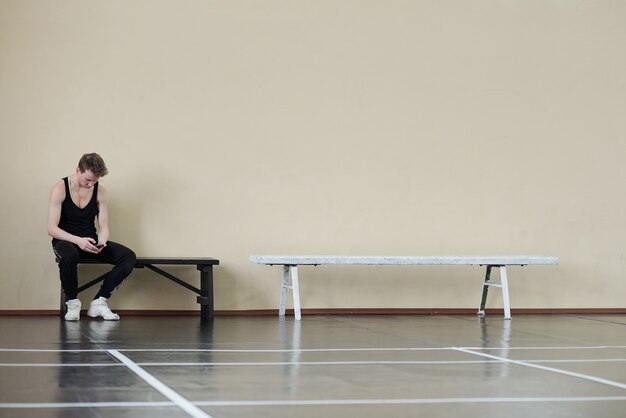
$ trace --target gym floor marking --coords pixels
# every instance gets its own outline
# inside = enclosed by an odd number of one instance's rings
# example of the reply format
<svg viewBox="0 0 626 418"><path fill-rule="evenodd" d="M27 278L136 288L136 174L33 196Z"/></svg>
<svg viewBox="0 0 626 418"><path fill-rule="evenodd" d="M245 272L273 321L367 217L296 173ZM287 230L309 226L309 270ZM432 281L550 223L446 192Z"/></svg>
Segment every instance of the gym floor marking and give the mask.
<svg viewBox="0 0 626 418"><path fill-rule="evenodd" d="M153 376L140 367L127 357L119 352L118 350L108 350L109 354L116 358L125 365L133 372L174 403L192 417L197 418L210 418L212 417L204 412Z"/></svg>
<svg viewBox="0 0 626 418"><path fill-rule="evenodd" d="M0 352L45 353L108 353L120 363L0 363L0 367L126 367L166 397L170 402L90 402L68 403L0 403L0 409L80 408L133 407L178 407L194 418L212 418L207 414L197 406L229 407L246 406L361 405L428 404L488 403L567 402L583 402L626 401L626 396L552 397L502 397L387 399L328 399L306 400L198 401L190 402L142 368L142 366L160 367L201 366L274 366L278 365L299 366L334 365L411 364L471 364L500 363L511 364L569 376L626 390L626 384L585 374L540 365L536 363L625 362L626 358L596 359L567 359L520 361L481 352L487 350L587 350L624 349L626 346L572 346L566 347L427 347L385 348L297 349L176 349L83 349L73 350L0 348ZM481 357L481 360L423 361L360 361L256 362L135 362L122 353L194 353L310 353L351 352L399 352L402 351L455 351Z"/></svg>

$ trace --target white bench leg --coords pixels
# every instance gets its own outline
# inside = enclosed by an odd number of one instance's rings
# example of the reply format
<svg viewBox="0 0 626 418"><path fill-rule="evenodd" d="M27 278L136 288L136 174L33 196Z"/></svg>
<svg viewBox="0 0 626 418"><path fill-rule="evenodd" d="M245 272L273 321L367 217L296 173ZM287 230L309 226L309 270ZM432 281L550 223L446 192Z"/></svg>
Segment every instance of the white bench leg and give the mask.
<svg viewBox="0 0 626 418"><path fill-rule="evenodd" d="M299 289L298 266L291 266L292 289L294 310L295 319L300 321L301 317L301 311Z"/></svg>
<svg viewBox="0 0 626 418"><path fill-rule="evenodd" d="M504 319L511 319L510 305L507 273L505 265L496 266L492 265L488 265L486 271L479 309L477 313L479 315L485 315L485 308L489 287L492 286L501 288L504 308ZM500 267L500 283L492 283L490 280L490 276L492 267Z"/></svg>
<svg viewBox="0 0 626 418"><path fill-rule="evenodd" d="M485 307L489 288L490 284L490 278L492 266L488 265L486 268L486 272L485 277L483 284L483 289L481 297L481 300L477 314L479 315L483 315L484 317L485 311Z"/></svg>
<svg viewBox="0 0 626 418"><path fill-rule="evenodd" d="M283 267L283 277L281 289L279 308L279 316L284 316L286 311L286 304L287 290L289 287L289 266L285 265Z"/></svg>
<svg viewBox="0 0 626 418"><path fill-rule="evenodd" d="M500 266L500 281L502 292L503 301L504 309L504 319L510 320L511 318L510 306L508 286L508 280L507 275L506 266Z"/></svg>
<svg viewBox="0 0 626 418"><path fill-rule="evenodd" d="M286 308L287 290L292 289L295 320L301 320L301 311L299 290L298 267L297 265L293 266L283 265L283 278L281 286L281 290L279 308L279 316L285 316Z"/></svg>

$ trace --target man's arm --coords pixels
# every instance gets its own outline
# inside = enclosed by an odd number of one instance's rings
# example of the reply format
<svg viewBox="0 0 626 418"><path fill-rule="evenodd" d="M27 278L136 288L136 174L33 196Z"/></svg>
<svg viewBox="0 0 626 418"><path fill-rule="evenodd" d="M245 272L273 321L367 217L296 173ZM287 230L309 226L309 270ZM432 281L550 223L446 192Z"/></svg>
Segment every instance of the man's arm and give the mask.
<svg viewBox="0 0 626 418"><path fill-rule="evenodd" d="M108 216L108 199L107 193L105 188L99 185L98 192L98 206L99 210L98 217L98 245L102 246L106 246L109 237Z"/></svg>
<svg viewBox="0 0 626 418"><path fill-rule="evenodd" d="M61 180L54 185L51 191L48 206L48 217L47 221L48 233L52 238L71 242L79 246L79 248L85 251L93 253L98 253L99 249L95 246L92 238L79 237L65 231L58 226L60 221L62 203L65 198L65 189L63 181Z"/></svg>

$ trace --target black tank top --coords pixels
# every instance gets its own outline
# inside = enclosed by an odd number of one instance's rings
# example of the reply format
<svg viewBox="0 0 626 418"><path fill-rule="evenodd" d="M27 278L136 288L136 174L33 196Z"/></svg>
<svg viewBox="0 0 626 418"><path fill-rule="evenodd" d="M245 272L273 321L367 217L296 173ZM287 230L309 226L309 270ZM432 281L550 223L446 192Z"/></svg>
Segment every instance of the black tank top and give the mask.
<svg viewBox="0 0 626 418"><path fill-rule="evenodd" d="M88 204L82 209L77 206L72 200L69 187L69 182L68 177L63 178L65 185L65 199L62 203L61 215L58 227L71 234L81 237L89 237L97 239L97 234L95 224L95 218L99 213L97 201L98 181L94 184L92 197Z"/></svg>

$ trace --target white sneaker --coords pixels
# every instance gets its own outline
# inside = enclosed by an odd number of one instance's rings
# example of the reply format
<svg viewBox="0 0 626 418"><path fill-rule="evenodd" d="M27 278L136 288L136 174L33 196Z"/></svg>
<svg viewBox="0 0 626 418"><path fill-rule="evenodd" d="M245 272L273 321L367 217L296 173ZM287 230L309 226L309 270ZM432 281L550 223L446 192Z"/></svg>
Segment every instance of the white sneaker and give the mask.
<svg viewBox="0 0 626 418"><path fill-rule="evenodd" d="M73 299L66 302L67 311L64 317L66 321L78 321L80 317L81 303L79 299Z"/></svg>
<svg viewBox="0 0 626 418"><path fill-rule="evenodd" d="M101 317L106 320L119 320L120 318L118 314L113 313L110 309L107 304L107 299L103 297L99 297L99 298L92 301L88 310L87 315L94 318L97 317Z"/></svg>

